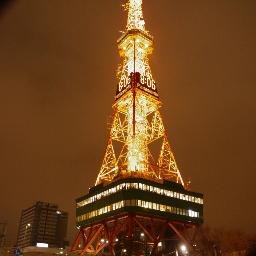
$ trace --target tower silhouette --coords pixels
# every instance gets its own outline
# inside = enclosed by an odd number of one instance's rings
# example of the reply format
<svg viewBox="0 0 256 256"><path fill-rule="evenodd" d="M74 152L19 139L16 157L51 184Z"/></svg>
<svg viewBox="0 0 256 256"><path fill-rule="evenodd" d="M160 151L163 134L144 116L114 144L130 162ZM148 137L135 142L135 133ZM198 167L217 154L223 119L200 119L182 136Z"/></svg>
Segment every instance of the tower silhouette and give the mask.
<svg viewBox="0 0 256 256"><path fill-rule="evenodd" d="M160 112L161 105L155 81L151 72L149 61L149 57L153 50L153 38L145 28L142 9L142 0L129 0L125 6L128 16L126 29L117 42L122 62L118 70L119 81L113 106L113 112L109 138L102 165L95 184L86 195L76 199L76 220L79 231L72 247L72 251L84 255L174 255L192 253L194 249L190 231L194 229L203 222L203 194L190 191L186 188L176 162L174 156Z"/></svg>

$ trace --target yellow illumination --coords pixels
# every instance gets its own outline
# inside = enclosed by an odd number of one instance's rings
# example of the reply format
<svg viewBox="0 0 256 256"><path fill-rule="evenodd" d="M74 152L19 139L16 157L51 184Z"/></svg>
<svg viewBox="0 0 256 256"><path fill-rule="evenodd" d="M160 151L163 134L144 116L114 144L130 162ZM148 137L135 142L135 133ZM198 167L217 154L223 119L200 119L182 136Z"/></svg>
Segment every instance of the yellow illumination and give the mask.
<svg viewBox="0 0 256 256"><path fill-rule="evenodd" d="M110 135L106 151L100 171L96 181L96 185L110 182L117 178L130 176L151 179L156 181L171 180L184 185L183 181L177 166L163 123L159 110L161 103L159 100L155 81L152 74L149 63L149 56L152 52L153 48L153 38L145 29L145 23L143 18L142 5L142 0L129 0L126 5L128 12L126 31L118 41L118 48L122 61L118 73L119 82L117 90L116 102L113 106L114 111L110 131ZM159 142L160 150L153 154L151 147ZM135 73L140 75L140 79L135 81Z"/></svg>
<svg viewBox="0 0 256 256"><path fill-rule="evenodd" d="M142 4L142 0L129 0L127 4L128 10L128 11L127 30L136 29L145 30L145 23L143 19Z"/></svg>
<svg viewBox="0 0 256 256"><path fill-rule="evenodd" d="M169 205L154 203L148 201L133 199L131 200L124 200L105 206L102 208L94 210L95 211L88 212L77 217L77 222L83 221L94 218L107 213L129 206L134 206L162 212L166 212L179 215L183 215L192 218L200 218L200 216L199 212L194 211L175 207ZM101 242L103 243L107 242L106 240L102 238ZM190 214L193 213L193 215Z"/></svg>
<svg viewBox="0 0 256 256"><path fill-rule="evenodd" d="M180 193L174 192L169 190L163 189L157 188L159 187L150 186L140 183L132 183L126 182L118 185L105 191L93 196L86 199L77 203L77 208L79 208L108 196L119 191L126 189L138 189L144 191L148 191L153 192L160 195L164 195L173 198L178 198L183 197L181 199L186 201L193 202L199 204L203 204L203 199L198 197L189 196L187 195L182 197Z"/></svg>

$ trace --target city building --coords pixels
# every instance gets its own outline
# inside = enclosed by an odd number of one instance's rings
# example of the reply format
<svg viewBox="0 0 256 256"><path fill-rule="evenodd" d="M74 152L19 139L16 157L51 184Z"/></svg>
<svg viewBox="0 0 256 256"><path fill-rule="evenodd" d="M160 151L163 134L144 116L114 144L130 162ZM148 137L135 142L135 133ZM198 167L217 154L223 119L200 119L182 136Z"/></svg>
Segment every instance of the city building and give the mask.
<svg viewBox="0 0 256 256"><path fill-rule="evenodd" d="M68 213L60 210L56 204L38 201L30 207L22 210L20 220L18 231L16 247L19 249L24 249L22 248L33 246L53 248L61 248L67 245L66 237L68 217Z"/></svg>
<svg viewBox="0 0 256 256"><path fill-rule="evenodd" d="M160 100L156 84L149 63L149 56L153 50L153 38L145 26L142 9L142 0L127 0L125 7L128 13L127 24L126 28L117 42L122 63L117 74L119 81L116 92L109 138L101 167L94 187L90 188L89 192L76 200L76 221L79 231L72 246L71 251L82 256L89 255L190 255L196 250L193 241L197 229L203 222L203 194L189 190L187 185L184 181L175 159L172 147L160 111L162 104Z"/></svg>

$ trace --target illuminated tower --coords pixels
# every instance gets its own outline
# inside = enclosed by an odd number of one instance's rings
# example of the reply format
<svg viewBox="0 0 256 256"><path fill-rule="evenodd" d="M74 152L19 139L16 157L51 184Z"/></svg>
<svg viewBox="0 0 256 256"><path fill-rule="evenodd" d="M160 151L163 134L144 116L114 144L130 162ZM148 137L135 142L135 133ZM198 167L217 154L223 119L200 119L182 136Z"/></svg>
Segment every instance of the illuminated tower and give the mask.
<svg viewBox="0 0 256 256"><path fill-rule="evenodd" d="M155 81L151 72L149 61L149 57L153 49L153 38L145 28L142 9L142 0L129 0L125 7L128 12L128 16L126 30L117 42L119 51L122 61L118 71L119 82L117 88L115 100L113 107L112 123L110 129L110 134L103 162L94 187L90 189L88 194L76 200L76 215L79 231L74 243L72 249L82 255L164 255L168 252L175 252L180 243L184 244L183 253L194 251L190 239L184 236L190 228L194 228L203 222L203 194L186 190L182 177L176 163L160 112L161 105Z"/></svg>

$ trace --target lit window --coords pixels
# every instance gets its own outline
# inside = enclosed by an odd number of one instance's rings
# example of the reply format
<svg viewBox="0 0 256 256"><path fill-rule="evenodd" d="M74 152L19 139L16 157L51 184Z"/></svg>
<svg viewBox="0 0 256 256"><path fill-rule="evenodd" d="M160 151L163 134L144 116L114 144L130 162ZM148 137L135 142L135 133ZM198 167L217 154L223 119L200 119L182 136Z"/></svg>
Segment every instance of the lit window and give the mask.
<svg viewBox="0 0 256 256"><path fill-rule="evenodd" d="M192 217L197 217L198 215L198 213L192 210L188 210L189 216Z"/></svg>
<svg viewBox="0 0 256 256"><path fill-rule="evenodd" d="M160 211L164 211L165 210L163 205L161 203L160 207Z"/></svg>

